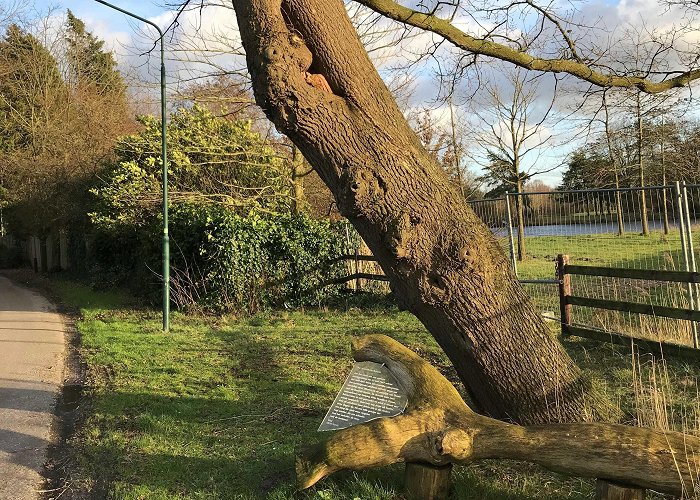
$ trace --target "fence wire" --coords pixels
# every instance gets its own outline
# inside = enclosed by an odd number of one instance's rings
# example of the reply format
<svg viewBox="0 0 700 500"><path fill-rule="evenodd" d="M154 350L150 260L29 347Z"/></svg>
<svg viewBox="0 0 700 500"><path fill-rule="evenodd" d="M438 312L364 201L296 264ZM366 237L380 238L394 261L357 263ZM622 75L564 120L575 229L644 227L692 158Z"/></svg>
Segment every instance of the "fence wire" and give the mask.
<svg viewBox="0 0 700 500"><path fill-rule="evenodd" d="M470 201L471 208L490 229L510 258L519 278L538 309L544 316L555 320L559 320L559 295L555 265L557 254L567 254L570 264L654 270L697 271L700 260L700 185L676 185L650 187L525 193L509 193L500 198ZM578 296L700 310L700 286L694 284L634 279L574 275L572 279L572 293ZM689 345L694 343L694 329L700 329L700 325L691 321L574 306L573 318L576 323L645 338ZM370 251L349 224L346 229L348 254L371 255ZM349 273L384 274L377 263L351 259L347 264ZM359 279L349 284L348 288L384 293L389 291L388 283Z"/></svg>
<svg viewBox="0 0 700 500"><path fill-rule="evenodd" d="M696 270L700 257L700 189L699 185L673 186L510 194L502 198L471 202L472 208L489 227L510 256L512 264L536 306L546 317L559 318L558 285L545 282L556 279L555 262L556 254L567 254L571 264L657 270ZM575 294L580 296L693 309L700 309L700 294L697 285L646 280L585 276L572 276L572 287ZM694 325L689 321L574 306L574 322L646 338L692 345Z"/></svg>

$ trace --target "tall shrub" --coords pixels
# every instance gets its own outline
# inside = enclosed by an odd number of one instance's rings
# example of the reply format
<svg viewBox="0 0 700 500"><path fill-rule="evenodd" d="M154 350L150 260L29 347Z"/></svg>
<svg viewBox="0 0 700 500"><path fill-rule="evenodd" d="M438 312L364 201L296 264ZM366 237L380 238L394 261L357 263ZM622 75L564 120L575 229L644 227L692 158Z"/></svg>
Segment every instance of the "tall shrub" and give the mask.
<svg viewBox="0 0 700 500"><path fill-rule="evenodd" d="M342 251L343 238L340 232L327 221L315 220L303 214L274 215L253 213L243 217L221 206L181 205L173 213L173 269L175 296L182 306L197 304L213 310L231 310L250 313L269 307L288 307L321 303L337 292L337 287L322 287L322 283L338 271L327 263Z"/></svg>

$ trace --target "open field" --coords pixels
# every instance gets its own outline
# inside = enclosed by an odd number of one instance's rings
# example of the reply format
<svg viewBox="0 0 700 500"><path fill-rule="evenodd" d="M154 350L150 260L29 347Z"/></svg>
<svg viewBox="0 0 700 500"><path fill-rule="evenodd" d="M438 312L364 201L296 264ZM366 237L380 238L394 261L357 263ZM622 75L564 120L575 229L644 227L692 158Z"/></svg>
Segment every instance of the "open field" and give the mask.
<svg viewBox="0 0 700 500"><path fill-rule="evenodd" d="M527 259L518 263L519 276L524 279L548 277L554 277L554 261L558 254L568 254L572 262L577 264L646 269L681 270L682 264L680 237L677 231L665 236L662 231L653 231L647 237L636 234L627 234L620 236L613 234L601 234L558 236L539 236L526 238ZM700 260L700 228L695 228L693 235L696 259ZM502 245L507 246L507 240L501 239Z"/></svg>
<svg viewBox="0 0 700 500"><path fill-rule="evenodd" d="M350 368L350 336L384 332L424 355L454 380L447 361L419 322L410 315L392 309L277 313L242 319L174 315L172 333L162 334L158 312L134 308L125 295L97 293L68 281L53 281L50 288L68 305L80 309L83 356L89 367L89 397L82 408L87 418L72 442L70 454L77 465L68 485L73 491L87 487L98 494L118 499L235 498L401 499L402 467L336 475L307 492L295 493L293 470L294 447L318 439L316 429ZM647 422L670 420L669 426L696 430L700 401L696 392L700 367L670 360L665 368L643 356L633 377L633 361L628 350L572 339L565 346L596 382L626 413L629 424L640 418ZM590 499L594 489L591 481L559 476L531 465L512 462L492 461L455 469L456 499ZM662 396L668 400L662 412L657 404Z"/></svg>

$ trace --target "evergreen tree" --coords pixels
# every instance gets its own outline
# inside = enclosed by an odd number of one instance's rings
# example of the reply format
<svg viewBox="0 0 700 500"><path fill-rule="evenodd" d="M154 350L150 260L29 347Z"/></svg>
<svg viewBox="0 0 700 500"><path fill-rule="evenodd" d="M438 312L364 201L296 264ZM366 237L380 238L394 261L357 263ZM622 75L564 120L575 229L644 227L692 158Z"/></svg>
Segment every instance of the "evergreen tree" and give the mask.
<svg viewBox="0 0 700 500"><path fill-rule="evenodd" d="M100 40L87 30L83 21L76 17L69 9L67 15L67 56L69 67L74 84L78 86L85 85L94 86L99 94L124 94L126 86L120 73L116 68L117 64L111 52L105 51L104 46L104 41Z"/></svg>
<svg viewBox="0 0 700 500"><path fill-rule="evenodd" d="M13 24L9 26L4 37L0 42L0 151L9 152L21 147L30 147L34 149L41 149L46 146L47 131L40 133L39 129L46 122L45 118L58 106L58 102L65 96L65 89L56 60L37 38Z"/></svg>

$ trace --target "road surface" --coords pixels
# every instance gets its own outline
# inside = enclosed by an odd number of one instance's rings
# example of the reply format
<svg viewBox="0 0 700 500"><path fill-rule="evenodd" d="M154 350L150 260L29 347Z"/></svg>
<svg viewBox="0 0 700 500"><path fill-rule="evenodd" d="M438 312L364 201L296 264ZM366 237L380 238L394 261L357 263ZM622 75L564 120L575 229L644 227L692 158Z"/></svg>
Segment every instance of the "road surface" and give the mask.
<svg viewBox="0 0 700 500"><path fill-rule="evenodd" d="M64 323L60 315L56 313L49 302L37 294L13 283L0 275L0 500L35 500L42 485L41 474L51 436L54 404L62 383L65 345L64 340Z"/></svg>

